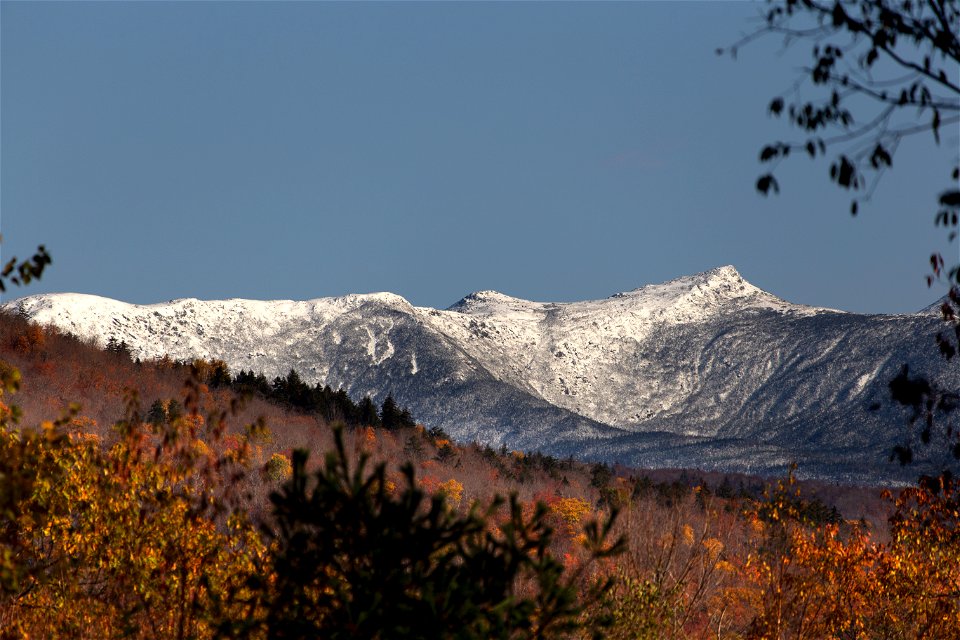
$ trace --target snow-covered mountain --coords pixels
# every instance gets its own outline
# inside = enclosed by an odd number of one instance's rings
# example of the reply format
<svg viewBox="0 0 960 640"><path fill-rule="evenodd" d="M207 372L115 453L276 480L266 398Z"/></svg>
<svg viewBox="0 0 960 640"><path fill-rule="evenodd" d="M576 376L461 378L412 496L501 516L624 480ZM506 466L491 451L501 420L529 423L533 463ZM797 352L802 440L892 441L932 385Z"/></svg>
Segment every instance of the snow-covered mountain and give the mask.
<svg viewBox="0 0 960 640"><path fill-rule="evenodd" d="M414 307L399 295L380 293L303 301L179 300L154 305L134 305L90 295L45 293L5 304L85 338L124 340L138 357L221 358L235 371L252 369L272 377L296 368L304 379L346 389L353 397L370 394L380 401L390 393L424 423L443 427L455 437L645 466L685 466L778 473L795 460L804 475L864 480L896 476L899 470L886 462L890 448L907 434L907 415L890 402L886 384L908 361L912 369L960 386L958 372L939 357L933 337L941 322L931 315L869 316L790 304L750 284L728 266L592 301L569 303L529 302L492 291L474 292L446 310Z"/></svg>

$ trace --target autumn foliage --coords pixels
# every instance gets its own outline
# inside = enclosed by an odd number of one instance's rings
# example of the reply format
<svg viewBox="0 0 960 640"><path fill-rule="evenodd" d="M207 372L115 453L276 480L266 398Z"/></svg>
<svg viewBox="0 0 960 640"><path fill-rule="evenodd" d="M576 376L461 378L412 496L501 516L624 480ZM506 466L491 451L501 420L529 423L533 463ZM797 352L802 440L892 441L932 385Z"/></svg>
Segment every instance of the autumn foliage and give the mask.
<svg viewBox="0 0 960 640"><path fill-rule="evenodd" d="M791 476L762 488L761 481L689 473L645 472L454 442L441 430L406 425L342 424L333 429L326 417L296 404L232 388L223 363L132 362L128 357L5 314L0 322L0 637L206 638L211 637L584 637L639 638L960 638L960 485L949 473L897 491L832 489L832 508ZM280 386L291 398L304 389L289 375Z"/></svg>

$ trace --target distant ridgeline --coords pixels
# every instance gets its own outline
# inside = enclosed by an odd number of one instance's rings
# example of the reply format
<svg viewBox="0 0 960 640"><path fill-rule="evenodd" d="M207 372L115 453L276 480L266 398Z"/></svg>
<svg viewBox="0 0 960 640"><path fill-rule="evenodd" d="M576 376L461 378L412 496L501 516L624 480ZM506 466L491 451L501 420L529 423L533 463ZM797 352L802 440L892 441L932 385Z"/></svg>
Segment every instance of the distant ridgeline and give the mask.
<svg viewBox="0 0 960 640"><path fill-rule="evenodd" d="M942 357L934 339L944 320L930 312L898 315L864 315L793 304L755 287L730 266L593 300L561 303L528 301L492 291L476 291L447 309L417 307L395 294L377 293L298 301L212 300L185 299L141 306L82 293L42 294L6 303L4 307L102 345L112 336L140 358L223 361L239 382L288 405L344 419L377 413L361 399L356 408L343 400L369 397L379 410L389 395L427 427L441 428L457 440L647 468L686 468L781 476L796 462L799 476L868 484L904 481L942 466L936 446L914 448L919 456L908 470L889 460L891 451L910 434L911 410L891 400L890 384L908 364L910 374L938 380L947 388L960 388L960 370ZM249 370L282 378L261 380Z"/></svg>

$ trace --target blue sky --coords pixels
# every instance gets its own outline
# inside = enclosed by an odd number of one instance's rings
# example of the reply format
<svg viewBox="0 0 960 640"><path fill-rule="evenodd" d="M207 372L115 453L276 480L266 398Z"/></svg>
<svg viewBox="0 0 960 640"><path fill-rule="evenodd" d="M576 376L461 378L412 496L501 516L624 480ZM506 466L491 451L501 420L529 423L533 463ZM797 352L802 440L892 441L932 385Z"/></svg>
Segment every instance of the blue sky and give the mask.
<svg viewBox="0 0 960 640"><path fill-rule="evenodd" d="M960 142L955 126L938 149L925 137L905 142L870 203L855 220L847 214L848 198L827 182L828 164L799 158L780 169L781 196L764 199L754 191L760 145L793 133L765 114L770 98L789 87L807 48L781 52L778 41L757 42L733 60L713 53L750 29L758 7L750 2L397 4L263 3L2 3L0 10L0 209L4 256L24 255L43 242L55 258L52 270L29 292L78 291L143 303L182 297L301 299L357 292L392 291L419 305L445 307L473 290L492 289L537 301L590 299L730 263L753 283L791 301L866 312L915 311L941 294L922 283L930 251L957 252L932 225L935 194L947 185L948 166Z"/></svg>

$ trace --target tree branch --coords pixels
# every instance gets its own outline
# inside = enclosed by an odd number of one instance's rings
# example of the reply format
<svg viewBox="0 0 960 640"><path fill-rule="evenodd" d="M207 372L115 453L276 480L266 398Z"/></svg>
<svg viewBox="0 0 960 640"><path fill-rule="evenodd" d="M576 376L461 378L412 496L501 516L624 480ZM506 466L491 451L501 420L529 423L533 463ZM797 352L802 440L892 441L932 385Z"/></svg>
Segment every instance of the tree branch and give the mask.
<svg viewBox="0 0 960 640"><path fill-rule="evenodd" d="M922 67L913 62L905 60L897 54L885 44L878 47L884 51L901 66L912 69L938 83L948 88L954 92L960 95L960 86L954 84L949 81L946 74L941 68L942 77L934 74L926 70Z"/></svg>
<svg viewBox="0 0 960 640"><path fill-rule="evenodd" d="M855 80L851 80L848 76L838 76L834 74L829 74L829 80L842 86L848 86L857 91L871 97L880 102L894 106L918 105L922 107L929 107L947 111L960 111L960 98L956 101L934 101L936 100L945 100L941 98L936 99L932 98L926 103L921 103L915 100L911 99L905 103L901 103L899 96L895 97L887 95L887 92L877 90L860 83ZM803 70L809 73L813 71L810 67L804 67Z"/></svg>

